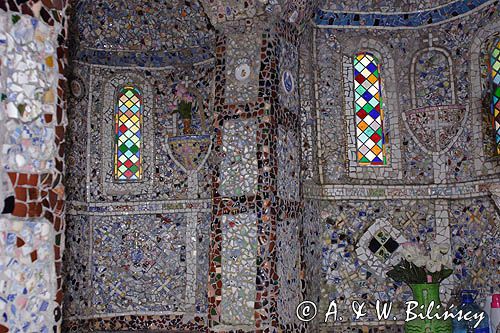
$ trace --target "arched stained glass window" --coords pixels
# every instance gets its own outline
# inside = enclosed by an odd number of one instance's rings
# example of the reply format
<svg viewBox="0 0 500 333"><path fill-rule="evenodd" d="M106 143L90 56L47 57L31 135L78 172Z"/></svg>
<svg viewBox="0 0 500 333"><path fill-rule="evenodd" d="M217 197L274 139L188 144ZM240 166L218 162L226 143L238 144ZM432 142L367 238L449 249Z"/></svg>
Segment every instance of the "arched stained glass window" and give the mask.
<svg viewBox="0 0 500 333"><path fill-rule="evenodd" d="M356 127L357 155L357 160L360 165L386 165L385 147L383 125L383 117L380 76L380 66L378 61L371 53L359 53L354 58L354 92Z"/></svg>
<svg viewBox="0 0 500 333"><path fill-rule="evenodd" d="M491 108L494 130L495 128L496 150L497 154L500 154L500 39L497 39L494 44L490 57L490 69L491 91Z"/></svg>
<svg viewBox="0 0 500 333"><path fill-rule="evenodd" d="M143 107L141 94L136 87L127 86L119 90L115 113L115 164L114 175L116 180L140 180L142 177L142 156L141 152L142 140L142 117Z"/></svg>

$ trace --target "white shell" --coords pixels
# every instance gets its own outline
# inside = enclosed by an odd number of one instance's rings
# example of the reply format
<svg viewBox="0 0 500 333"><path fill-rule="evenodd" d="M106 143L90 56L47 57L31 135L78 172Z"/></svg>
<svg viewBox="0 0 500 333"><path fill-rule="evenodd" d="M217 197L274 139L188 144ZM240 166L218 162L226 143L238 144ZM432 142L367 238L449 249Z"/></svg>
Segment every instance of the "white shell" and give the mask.
<svg viewBox="0 0 500 333"><path fill-rule="evenodd" d="M250 76L250 67L249 65L245 63L246 64L242 64L237 67L235 73L236 78L238 81L242 81L247 80Z"/></svg>

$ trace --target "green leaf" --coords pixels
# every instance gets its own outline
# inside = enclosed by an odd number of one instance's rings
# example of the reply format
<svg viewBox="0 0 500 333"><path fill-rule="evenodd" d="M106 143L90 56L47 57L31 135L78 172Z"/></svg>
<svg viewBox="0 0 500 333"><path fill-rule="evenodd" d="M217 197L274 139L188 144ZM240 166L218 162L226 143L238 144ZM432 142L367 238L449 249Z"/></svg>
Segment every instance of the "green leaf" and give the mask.
<svg viewBox="0 0 500 333"><path fill-rule="evenodd" d="M24 114L26 109L26 104L20 104L17 106L18 110L18 111L21 116L21 118Z"/></svg>
<svg viewBox="0 0 500 333"><path fill-rule="evenodd" d="M408 284L419 283L427 283L427 275L426 271L423 267L419 267L411 263L404 259L399 262L401 263L395 265L388 273L387 271L387 276L398 282L403 282Z"/></svg>

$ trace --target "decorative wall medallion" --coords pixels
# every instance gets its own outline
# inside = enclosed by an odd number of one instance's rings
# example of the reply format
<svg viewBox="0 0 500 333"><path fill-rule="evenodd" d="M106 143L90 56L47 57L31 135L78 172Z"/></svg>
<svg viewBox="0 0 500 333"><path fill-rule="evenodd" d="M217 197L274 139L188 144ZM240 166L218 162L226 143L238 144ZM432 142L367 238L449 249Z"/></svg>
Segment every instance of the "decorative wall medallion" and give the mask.
<svg viewBox="0 0 500 333"><path fill-rule="evenodd" d="M408 110L403 112L404 123L415 141L418 142L425 152L441 154L447 152L460 136L463 131L464 123L468 118L466 116L467 111L462 105L448 105L446 106L434 106Z"/></svg>
<svg viewBox="0 0 500 333"><path fill-rule="evenodd" d="M71 93L75 98L80 99L84 96L84 92L85 90L84 85L81 79L79 78L75 78L70 81L70 89Z"/></svg>
<svg viewBox="0 0 500 333"><path fill-rule="evenodd" d="M284 90L287 94L291 94L293 92L294 88L294 80L293 76L290 71L286 70L285 70L282 75L282 85Z"/></svg>
<svg viewBox="0 0 500 333"><path fill-rule="evenodd" d="M401 244L406 242L405 238L401 235L400 231L395 228L386 219L377 220L377 221L369 227L367 231L363 234L358 242L356 252L360 261L367 265L371 270L379 275L379 276L384 277L386 272L395 264L399 261L398 251Z"/></svg>
<svg viewBox="0 0 500 333"><path fill-rule="evenodd" d="M239 81L243 81L247 80L250 76L250 67L248 64L244 63L245 64L241 64L236 68L235 75L237 80Z"/></svg>

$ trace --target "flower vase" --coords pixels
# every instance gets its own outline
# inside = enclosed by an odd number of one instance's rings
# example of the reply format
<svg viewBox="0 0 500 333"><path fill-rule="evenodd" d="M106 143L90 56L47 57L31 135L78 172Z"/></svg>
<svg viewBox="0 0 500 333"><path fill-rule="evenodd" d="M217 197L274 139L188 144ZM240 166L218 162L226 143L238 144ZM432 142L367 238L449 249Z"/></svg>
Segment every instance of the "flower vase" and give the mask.
<svg viewBox="0 0 500 333"><path fill-rule="evenodd" d="M452 333L452 323L451 319L446 320L442 319L436 319L435 314L443 314L444 310L441 306L438 310L436 305L441 305L439 294L439 283L428 283L426 284L410 284L413 293L414 301L418 302L418 306L411 311L418 316L416 319L406 322L405 323L405 333ZM432 311L430 311L430 315L427 316L427 310L432 302L434 302ZM427 319L420 319L420 315L421 315ZM420 307L424 305L423 309ZM428 319L427 317L431 318L433 319Z"/></svg>
<svg viewBox="0 0 500 333"><path fill-rule="evenodd" d="M191 124L192 120L190 119L183 119L183 134L186 135L192 134Z"/></svg>

